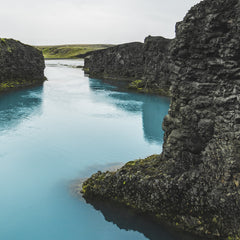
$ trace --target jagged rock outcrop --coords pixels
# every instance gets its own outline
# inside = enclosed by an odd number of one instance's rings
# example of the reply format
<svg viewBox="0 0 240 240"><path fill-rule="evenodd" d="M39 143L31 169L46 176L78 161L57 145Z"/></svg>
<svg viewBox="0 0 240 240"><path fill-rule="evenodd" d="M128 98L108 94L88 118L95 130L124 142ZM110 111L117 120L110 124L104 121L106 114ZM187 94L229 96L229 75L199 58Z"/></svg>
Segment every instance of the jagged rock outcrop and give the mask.
<svg viewBox="0 0 240 240"><path fill-rule="evenodd" d="M170 84L169 80L168 47L171 41L172 40L161 37L154 37L150 36L145 39L144 44L136 42L118 45L110 48L91 52L85 59L85 63L84 68L86 73L88 73L91 77L104 79L123 80L132 81L132 83L128 86L133 89L136 89L141 92L156 92L165 95L169 95L169 90Z"/></svg>
<svg viewBox="0 0 240 240"><path fill-rule="evenodd" d="M45 65L43 56L41 52L35 48L21 43L21 42L11 39L5 39L1 38L0 41L0 92L10 89L34 85L43 82L45 79L44 75L44 71Z"/></svg>
<svg viewBox="0 0 240 240"><path fill-rule="evenodd" d="M85 57L85 63L84 67L90 75L90 77L109 79L132 80L141 78L143 75L143 44L138 42L134 42L132 43L128 43L119 45L105 49L92 52L86 59Z"/></svg>
<svg viewBox="0 0 240 240"><path fill-rule="evenodd" d="M176 39L172 41L169 47L171 71L169 75L171 86L172 99L169 113L165 118L163 126L165 133L163 151L161 155L150 157L144 160L130 162L116 172L98 173L94 175L83 184L83 193L86 198L100 198L118 201L142 211L151 213L161 220L182 229L202 235L214 236L215 239L240 239L240 104L240 0L204 0L190 10L182 22L176 24Z"/></svg>
<svg viewBox="0 0 240 240"><path fill-rule="evenodd" d="M144 61L143 65L144 69L144 73L142 79L143 79L144 89L148 89L153 91L160 90L159 94L165 94L161 91L166 91L165 95L170 95L169 90L171 84L169 80L170 66L169 46L172 40L161 37L154 37L150 36L145 38L144 45L144 52L143 50L144 57Z"/></svg>

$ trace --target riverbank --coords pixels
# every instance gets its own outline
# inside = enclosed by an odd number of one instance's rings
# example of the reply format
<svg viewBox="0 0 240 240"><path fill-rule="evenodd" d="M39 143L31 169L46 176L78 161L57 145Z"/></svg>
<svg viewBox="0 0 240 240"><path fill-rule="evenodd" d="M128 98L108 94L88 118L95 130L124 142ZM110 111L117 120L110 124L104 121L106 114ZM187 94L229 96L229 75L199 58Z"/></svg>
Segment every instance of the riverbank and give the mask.
<svg viewBox="0 0 240 240"><path fill-rule="evenodd" d="M163 56L160 66L154 65L161 77L168 76L169 87L172 97L169 111L163 122L164 136L163 150L161 154L144 159L127 163L124 167L115 172L98 172L85 181L82 188L83 196L87 199L108 199L123 203L137 209L142 212L147 212L168 224L192 233L216 239L240 239L240 216L236 213L240 212L240 163L240 119L239 98L240 94L239 71L240 64L239 57L239 25L240 19L239 15L240 7L239 0L205 0L192 7L185 17L183 21L176 24L176 38L170 42L166 50L166 57ZM101 50L92 59L97 56L99 64L95 69L105 73L105 68L101 68L101 63L110 56L112 52ZM114 52L118 67L126 63ZM110 67L115 68L114 64Z"/></svg>
<svg viewBox="0 0 240 240"><path fill-rule="evenodd" d="M205 239L211 237L207 225L208 221L212 222L212 217L209 219L208 215L192 217L188 215L189 208L181 209L181 213L176 214L176 210L181 206L179 193L175 192L174 186L177 184L184 184L182 183L176 183L169 170L170 163L162 160L161 155L152 155L152 156L142 159L129 162L116 171L98 172L83 182L82 183L82 189L76 188L77 192L83 194L84 198L89 202L106 201L111 201L112 203L125 205L135 210L136 212L151 216L154 221L174 228L180 230L193 233L197 235L202 235L202 232L206 232ZM182 187L187 191L186 186ZM179 179L182 174L179 174Z"/></svg>
<svg viewBox="0 0 240 240"><path fill-rule="evenodd" d="M1 225L0 239L56 239L60 240L73 239L109 239L120 240L124 239L139 240L147 240L144 234L149 226L135 229L132 224L127 222L122 218L128 231L106 220L102 214L82 199L76 198L69 193L69 184L72 180L82 177L87 177L99 169L103 171L106 167L137 158L161 151L163 133L160 127L162 120L162 116L166 114L169 107L169 101L161 97L125 92L120 92L113 86L98 80L86 77L81 69L72 67L82 65L83 61L79 60L46 60L45 76L48 78L43 87L30 88L11 92L0 96L0 116L1 170L0 178L1 182L0 221ZM161 227L153 225L151 229L152 235L168 240L180 240L172 237L170 233L163 232ZM139 222L139 216L132 216L132 222ZM149 119L156 118L157 125Z"/></svg>
<svg viewBox="0 0 240 240"><path fill-rule="evenodd" d="M105 49L91 52L88 56L85 57L84 70L91 78L95 78L111 80L117 82L128 82L128 88L133 89L141 93L152 93L164 96L171 96L169 74L171 67L169 63L169 47L172 41L173 40L160 37L149 36L145 38L144 43L138 42L134 42L118 45Z"/></svg>
<svg viewBox="0 0 240 240"><path fill-rule="evenodd" d="M6 92L15 90L20 89L28 88L30 87L41 86L47 79L48 78L44 78L42 79L32 80L26 81L28 80L18 80L2 82L0 84L0 94Z"/></svg>
<svg viewBox="0 0 240 240"><path fill-rule="evenodd" d="M0 72L0 92L8 91L12 89L16 89L21 88L38 85L43 83L46 79L44 76L44 71L45 65L43 56L41 52L35 48L12 39L8 39L0 38L0 63L1 67Z"/></svg>

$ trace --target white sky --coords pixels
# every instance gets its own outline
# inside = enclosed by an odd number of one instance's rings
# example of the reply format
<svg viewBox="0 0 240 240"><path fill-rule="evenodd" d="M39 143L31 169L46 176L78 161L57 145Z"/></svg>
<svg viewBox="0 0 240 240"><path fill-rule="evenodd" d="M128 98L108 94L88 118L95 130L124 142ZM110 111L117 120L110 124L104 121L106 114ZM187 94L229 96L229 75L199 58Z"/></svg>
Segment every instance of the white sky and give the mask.
<svg viewBox="0 0 240 240"><path fill-rule="evenodd" d="M149 35L156 36L163 36L172 39L175 35L175 23L182 20L188 10L201 0L41 0L37 1L33 0L0 0L0 37L5 38L13 38L28 44L39 45L81 43L111 43L115 44L134 41L143 41L145 37Z"/></svg>

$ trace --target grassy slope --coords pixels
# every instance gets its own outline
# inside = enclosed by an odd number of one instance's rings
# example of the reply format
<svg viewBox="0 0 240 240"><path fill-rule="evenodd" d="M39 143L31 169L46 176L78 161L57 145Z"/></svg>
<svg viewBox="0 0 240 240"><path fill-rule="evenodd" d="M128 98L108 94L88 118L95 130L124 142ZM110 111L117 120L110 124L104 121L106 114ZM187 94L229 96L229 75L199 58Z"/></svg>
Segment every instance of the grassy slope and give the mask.
<svg viewBox="0 0 240 240"><path fill-rule="evenodd" d="M46 46L37 46L38 49L42 51L45 58L75 58L80 54L84 54L88 52L100 49L108 48L114 45L106 44L80 44L78 45L66 45Z"/></svg>

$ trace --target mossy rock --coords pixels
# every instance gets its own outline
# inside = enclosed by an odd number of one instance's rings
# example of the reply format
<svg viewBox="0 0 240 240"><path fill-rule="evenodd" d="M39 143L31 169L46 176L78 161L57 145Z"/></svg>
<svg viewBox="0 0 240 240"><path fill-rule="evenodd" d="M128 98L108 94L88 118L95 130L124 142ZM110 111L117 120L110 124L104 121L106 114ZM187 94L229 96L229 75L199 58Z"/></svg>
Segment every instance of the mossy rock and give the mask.
<svg viewBox="0 0 240 240"><path fill-rule="evenodd" d="M33 47L12 39L0 38L0 63L1 67L0 72L0 91L6 91L11 89L36 85L37 83L41 83L45 80L44 73L45 64L43 56L40 51Z"/></svg>
<svg viewBox="0 0 240 240"><path fill-rule="evenodd" d="M136 80L130 83L129 85L129 89L140 89L141 87L141 90L144 86L145 85L143 80L139 79L140 80Z"/></svg>

